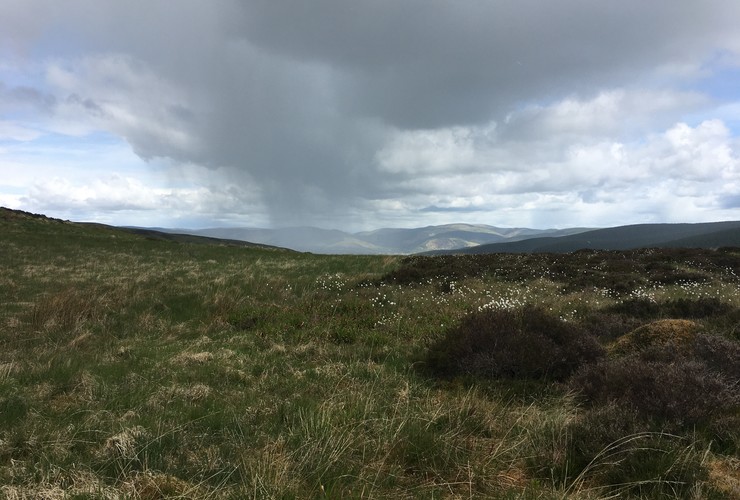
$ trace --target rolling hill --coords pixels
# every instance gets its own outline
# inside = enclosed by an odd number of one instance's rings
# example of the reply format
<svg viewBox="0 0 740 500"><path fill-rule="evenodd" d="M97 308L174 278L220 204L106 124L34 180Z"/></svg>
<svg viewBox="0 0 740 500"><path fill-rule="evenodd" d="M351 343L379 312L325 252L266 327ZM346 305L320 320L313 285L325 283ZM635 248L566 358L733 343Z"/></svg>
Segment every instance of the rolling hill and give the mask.
<svg viewBox="0 0 740 500"><path fill-rule="evenodd" d="M479 224L451 224L412 228L386 228L354 233L310 227L298 227L273 229L251 228L213 228L196 230L186 229L131 227L115 227L121 230L154 239L193 243L199 243L266 248L277 248L321 254L357 254L372 255L517 253L565 253L583 249L608 250L624 250L649 247L680 248L703 248L740 247L740 220L726 222L662 224L640 224L598 229L586 228L553 229L503 228ZM44 216L2 208L6 217L11 216L55 220ZM95 226L112 229L114 227L93 223L66 223Z"/></svg>
<svg viewBox="0 0 740 500"><path fill-rule="evenodd" d="M448 251L429 252L435 254L458 253L476 254L487 253L565 253L583 249L614 250L623 250L652 247L689 248L713 248L740 245L740 221L687 224L646 224L630 225L587 231L559 237L536 237L518 241L488 244Z"/></svg>
<svg viewBox="0 0 740 500"><path fill-rule="evenodd" d="M183 233L234 240L241 240L321 254L410 254L440 250L448 250L485 244L516 241L539 236L562 236L587 231L587 228L555 229L502 228L485 225L458 224L450 224L416 228L386 228L370 231L351 233L338 230L330 230L312 227L302 227L271 229L243 228L213 228L198 230L176 229L156 229L160 231Z"/></svg>

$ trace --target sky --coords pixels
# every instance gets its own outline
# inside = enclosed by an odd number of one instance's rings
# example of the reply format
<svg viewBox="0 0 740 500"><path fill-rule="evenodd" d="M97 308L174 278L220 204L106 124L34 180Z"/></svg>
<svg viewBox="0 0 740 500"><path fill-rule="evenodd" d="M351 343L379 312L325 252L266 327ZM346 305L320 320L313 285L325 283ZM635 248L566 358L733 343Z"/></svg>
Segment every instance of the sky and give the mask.
<svg viewBox="0 0 740 500"><path fill-rule="evenodd" d="M601 227L650 222L703 222L740 219L740 3L736 0L557 0L177 0L1 0L0 5L0 205L70 220L126 225L187 228L312 226L357 231L388 227L413 227L460 222L531 228Z"/></svg>

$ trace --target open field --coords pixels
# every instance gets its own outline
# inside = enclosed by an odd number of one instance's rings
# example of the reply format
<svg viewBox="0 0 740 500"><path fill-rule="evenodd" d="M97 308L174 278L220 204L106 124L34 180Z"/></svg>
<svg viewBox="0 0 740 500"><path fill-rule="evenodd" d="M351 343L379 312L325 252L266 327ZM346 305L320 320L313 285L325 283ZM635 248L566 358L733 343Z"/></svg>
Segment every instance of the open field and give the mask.
<svg viewBox="0 0 740 500"><path fill-rule="evenodd" d="M452 257L320 256L279 250L163 241L105 228L71 224L0 209L0 495L9 498L602 498L614 495L654 498L730 498L740 493L740 249L592 251L561 255L489 255Z"/></svg>

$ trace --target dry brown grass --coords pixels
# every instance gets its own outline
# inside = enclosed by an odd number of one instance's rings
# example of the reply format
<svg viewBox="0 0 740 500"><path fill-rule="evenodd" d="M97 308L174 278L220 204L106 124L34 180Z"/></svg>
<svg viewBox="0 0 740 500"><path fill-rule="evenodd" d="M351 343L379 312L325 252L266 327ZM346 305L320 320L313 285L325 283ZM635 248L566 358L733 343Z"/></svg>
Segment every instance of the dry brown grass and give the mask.
<svg viewBox="0 0 740 500"><path fill-rule="evenodd" d="M700 324L689 320L667 319L653 322L643 326L621 337L608 349L612 355L619 356L636 353L651 347L672 347L682 351L690 349L701 329Z"/></svg>
<svg viewBox="0 0 740 500"><path fill-rule="evenodd" d="M719 457L713 456L708 461L709 480L716 488L720 492L730 498L740 498L740 460L736 457Z"/></svg>

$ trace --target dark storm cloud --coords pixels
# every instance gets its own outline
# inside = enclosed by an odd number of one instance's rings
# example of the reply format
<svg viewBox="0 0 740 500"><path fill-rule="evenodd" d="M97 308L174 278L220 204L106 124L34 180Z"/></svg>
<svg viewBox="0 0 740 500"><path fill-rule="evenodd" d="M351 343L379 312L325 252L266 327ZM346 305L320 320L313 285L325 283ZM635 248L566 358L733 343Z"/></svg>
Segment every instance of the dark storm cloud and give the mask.
<svg viewBox="0 0 740 500"><path fill-rule="evenodd" d="M74 106L78 106L84 109L88 113L94 116L100 116L104 114L104 112L100 105L99 105L93 100L89 98L83 99L78 95L73 93L68 96L65 100L67 104Z"/></svg>
<svg viewBox="0 0 740 500"><path fill-rule="evenodd" d="M740 194L733 194L731 195L726 195L720 198L720 203L722 208L731 209L736 209L740 208Z"/></svg>
<svg viewBox="0 0 740 500"><path fill-rule="evenodd" d="M367 203L422 188L424 182L413 182L423 169L384 171L377 156L398 136L407 132L504 122L507 115L531 104L546 106L569 95L590 99L603 89L631 85L700 64L714 49L738 50L736 32L740 8L735 0L691 2L627 0L620 2L575 0L543 1L341 0L171 2L9 2L0 12L13 27L14 49L23 44L47 52L60 100L70 96L82 114L126 138L142 158L163 157L231 172L230 182L257 184L276 225L296 225L331 214L353 214ZM464 168L478 173L489 165L476 163ZM516 142L518 133L512 124L507 141Z"/></svg>
<svg viewBox="0 0 740 500"><path fill-rule="evenodd" d="M595 2L499 2L393 1L351 2L324 0L316 2L248 1L231 30L245 53L236 59L252 63L233 67L226 81L238 86L217 93L238 98L238 102L218 100L224 125L213 129L211 143L219 142L227 164L241 164L262 181L274 212L300 213L327 197L342 206L347 198L388 196L389 177L375 171L374 154L383 144L382 124L401 130L477 124L500 119L518 103L554 99L575 93L594 94L601 85L623 85L645 68L685 58L687 53L703 51L734 24L718 9L659 1L647 6L632 1L617 7ZM250 116L234 115L248 110Z"/></svg>
<svg viewBox="0 0 740 500"><path fill-rule="evenodd" d="M733 14L740 13L735 2L712 2L713 9L702 3L661 1L594 2L580 0L542 1L473 1L453 2L438 0L347 2L340 0L311 1L250 1L245 8L243 36L259 46L296 60L312 60L345 71L347 77L340 96L346 109L381 118L404 128L425 128L487 121L494 113L508 110L515 102L553 99L569 93L594 93L595 86L631 83L637 71L701 55L710 44L720 41L737 26Z"/></svg>
<svg viewBox="0 0 740 500"><path fill-rule="evenodd" d="M58 100L52 95L28 86L19 86L11 87L0 82L0 110L7 113L32 109L44 112L48 112L52 110Z"/></svg>

